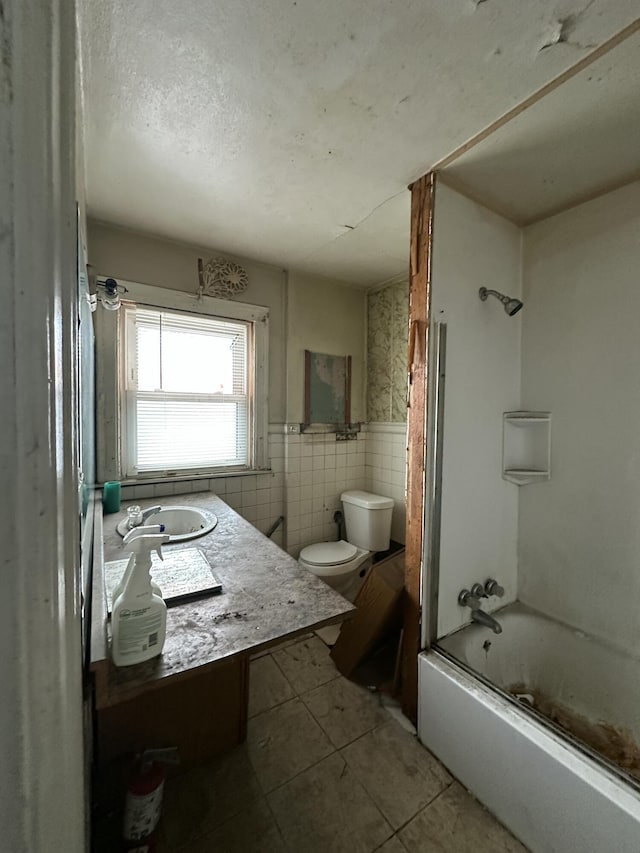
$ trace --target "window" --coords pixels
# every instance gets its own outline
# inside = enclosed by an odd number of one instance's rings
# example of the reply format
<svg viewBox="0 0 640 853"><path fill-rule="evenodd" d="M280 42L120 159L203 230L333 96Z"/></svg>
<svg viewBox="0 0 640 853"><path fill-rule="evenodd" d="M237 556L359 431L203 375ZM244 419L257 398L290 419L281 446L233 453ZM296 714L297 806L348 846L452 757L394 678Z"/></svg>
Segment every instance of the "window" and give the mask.
<svg viewBox="0 0 640 853"><path fill-rule="evenodd" d="M110 350L119 374L117 383L111 383L117 399L112 402L117 417L109 419L109 381L106 390L105 412L100 419L103 423L104 442L120 448L110 469L108 447L101 452L107 468L100 473L103 478L145 479L264 468L267 462L265 453L267 425L266 396L268 313L265 308L206 297L200 298L187 294L125 282L131 302L124 302L119 312L100 312L105 360L108 366ZM114 428L109 428L110 420L115 420Z"/></svg>

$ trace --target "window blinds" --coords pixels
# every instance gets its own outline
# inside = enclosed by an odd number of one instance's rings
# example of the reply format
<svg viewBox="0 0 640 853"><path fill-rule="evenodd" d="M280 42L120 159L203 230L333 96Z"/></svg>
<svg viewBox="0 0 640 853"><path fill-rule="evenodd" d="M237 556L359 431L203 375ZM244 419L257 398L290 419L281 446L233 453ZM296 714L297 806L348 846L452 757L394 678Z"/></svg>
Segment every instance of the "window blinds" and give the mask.
<svg viewBox="0 0 640 853"><path fill-rule="evenodd" d="M250 432L249 427L249 358L250 324L207 316L182 314L138 307L126 308L125 365L126 431L125 444L128 473L242 466L249 465Z"/></svg>

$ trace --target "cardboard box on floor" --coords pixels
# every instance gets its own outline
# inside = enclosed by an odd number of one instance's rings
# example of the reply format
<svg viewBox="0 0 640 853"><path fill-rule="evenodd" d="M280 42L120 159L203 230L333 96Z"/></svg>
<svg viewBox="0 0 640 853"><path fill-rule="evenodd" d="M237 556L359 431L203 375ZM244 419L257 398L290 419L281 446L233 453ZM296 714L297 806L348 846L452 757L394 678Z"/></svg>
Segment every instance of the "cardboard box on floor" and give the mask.
<svg viewBox="0 0 640 853"><path fill-rule="evenodd" d="M339 636L331 652L331 656L340 672L348 678L353 671L382 641L392 631L401 627L402 618L405 554L404 550L372 566L354 602L358 610L354 617L343 623Z"/></svg>

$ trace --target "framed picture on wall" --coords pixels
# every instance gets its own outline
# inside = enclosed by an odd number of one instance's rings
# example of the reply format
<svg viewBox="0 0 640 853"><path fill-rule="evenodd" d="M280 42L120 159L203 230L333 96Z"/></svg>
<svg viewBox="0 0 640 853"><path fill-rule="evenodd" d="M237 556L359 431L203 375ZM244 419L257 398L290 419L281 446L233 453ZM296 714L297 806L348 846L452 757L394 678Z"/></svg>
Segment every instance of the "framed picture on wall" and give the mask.
<svg viewBox="0 0 640 853"><path fill-rule="evenodd" d="M342 425L349 424L351 419L351 357L317 353L305 350L305 424L327 424Z"/></svg>

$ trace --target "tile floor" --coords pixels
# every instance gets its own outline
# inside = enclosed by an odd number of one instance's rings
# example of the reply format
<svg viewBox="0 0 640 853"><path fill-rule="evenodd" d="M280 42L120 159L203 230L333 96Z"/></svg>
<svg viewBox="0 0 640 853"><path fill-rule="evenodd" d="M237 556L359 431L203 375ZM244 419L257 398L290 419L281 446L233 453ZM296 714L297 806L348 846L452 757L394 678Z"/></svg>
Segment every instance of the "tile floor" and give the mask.
<svg viewBox="0 0 640 853"><path fill-rule="evenodd" d="M251 664L250 718L247 742L230 753L171 780L166 787L161 853L370 853L513 853L526 850L450 776L443 766L382 707L377 696L343 678L334 667L325 644L314 635L257 658Z"/></svg>

